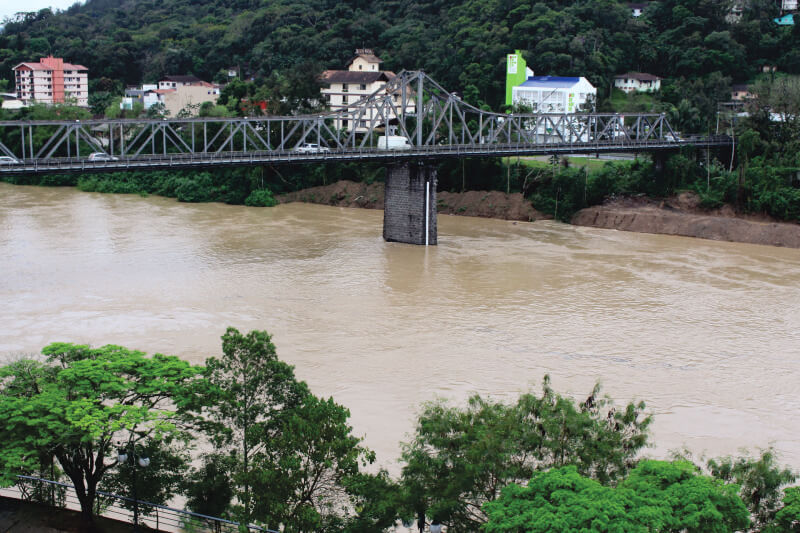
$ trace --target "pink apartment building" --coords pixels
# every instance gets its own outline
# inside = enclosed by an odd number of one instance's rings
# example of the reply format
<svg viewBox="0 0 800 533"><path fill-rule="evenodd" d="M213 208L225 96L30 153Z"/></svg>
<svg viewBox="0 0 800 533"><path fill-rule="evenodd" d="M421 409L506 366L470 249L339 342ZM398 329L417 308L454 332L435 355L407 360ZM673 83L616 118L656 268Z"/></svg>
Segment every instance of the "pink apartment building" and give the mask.
<svg viewBox="0 0 800 533"><path fill-rule="evenodd" d="M27 103L43 103L48 104L74 102L79 106L88 107L88 69L81 65L66 63L60 58L50 56L41 59L37 62L24 62L14 67L17 97Z"/></svg>

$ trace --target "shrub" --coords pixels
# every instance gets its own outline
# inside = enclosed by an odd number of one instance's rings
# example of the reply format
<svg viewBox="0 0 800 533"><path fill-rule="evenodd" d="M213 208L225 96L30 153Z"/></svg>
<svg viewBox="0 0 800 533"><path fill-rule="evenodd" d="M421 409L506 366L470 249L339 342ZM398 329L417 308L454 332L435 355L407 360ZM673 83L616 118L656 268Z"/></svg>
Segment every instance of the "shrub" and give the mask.
<svg viewBox="0 0 800 533"><path fill-rule="evenodd" d="M245 200L244 205L256 207L272 207L278 204L273 195L269 189L261 189L259 190L255 190L250 193Z"/></svg>

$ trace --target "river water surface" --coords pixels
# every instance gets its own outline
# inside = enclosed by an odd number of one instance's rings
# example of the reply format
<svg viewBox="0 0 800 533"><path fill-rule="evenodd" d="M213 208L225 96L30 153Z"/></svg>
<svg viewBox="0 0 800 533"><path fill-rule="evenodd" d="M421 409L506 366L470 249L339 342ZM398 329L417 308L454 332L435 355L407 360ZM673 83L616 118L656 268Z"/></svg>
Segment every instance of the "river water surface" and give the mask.
<svg viewBox="0 0 800 533"><path fill-rule="evenodd" d="M553 222L519 223L463 217L439 216L439 246L427 248L382 241L382 212L292 203L268 209L212 204L181 204L166 198L84 193L68 188L21 187L0 183L0 356L7 358L36 352L52 341L121 345L176 355L196 363L220 352L220 337L227 326L271 331L280 357L292 364L318 395L332 396L351 410L354 429L378 455L379 462L396 473L400 441L407 440L421 402L441 397L461 402L473 391L511 400L521 391L538 390L543 376L550 373L555 390L583 399L599 379L605 393L617 401L644 400L655 415L653 456L660 457L679 447L712 456L773 445L784 462L800 470L800 250L573 227Z"/></svg>

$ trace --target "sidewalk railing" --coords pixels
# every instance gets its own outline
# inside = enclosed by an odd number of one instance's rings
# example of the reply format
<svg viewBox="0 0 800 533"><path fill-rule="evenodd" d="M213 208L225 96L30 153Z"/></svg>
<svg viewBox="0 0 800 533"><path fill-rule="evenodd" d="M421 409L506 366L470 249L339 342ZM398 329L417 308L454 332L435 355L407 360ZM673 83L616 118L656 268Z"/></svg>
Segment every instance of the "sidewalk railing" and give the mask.
<svg viewBox="0 0 800 533"><path fill-rule="evenodd" d="M140 525L162 531L185 532L240 532L240 525L236 522L139 500L138 505ZM65 483L35 477L19 475L15 486L0 489L0 495L25 501L40 503L63 509L80 510L80 504L73 486ZM133 522L133 511L127 508L134 505L134 499L102 491L97 491L94 515L127 522ZM279 532L253 525L247 525L247 532L277 533Z"/></svg>

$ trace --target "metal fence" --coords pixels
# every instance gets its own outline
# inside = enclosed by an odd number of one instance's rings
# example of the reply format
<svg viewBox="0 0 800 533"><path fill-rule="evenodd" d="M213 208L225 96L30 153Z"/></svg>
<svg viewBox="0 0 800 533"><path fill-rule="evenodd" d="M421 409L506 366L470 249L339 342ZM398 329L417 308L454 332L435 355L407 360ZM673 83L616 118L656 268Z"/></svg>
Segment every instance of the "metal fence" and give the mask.
<svg viewBox="0 0 800 533"><path fill-rule="evenodd" d="M130 498L98 490L94 511L95 515L126 522L133 522L133 511L128 508L138 504L139 524L161 531L180 532L212 532L217 533L241 531L239 523L221 518L209 516L140 500L136 502ZM80 510L80 504L73 486L65 483L35 477L19 475L15 486L0 489L0 495L30 502L40 503L63 509ZM254 525L249 525L245 527L249 532L275 533L279 532Z"/></svg>

